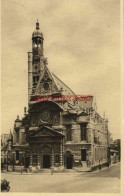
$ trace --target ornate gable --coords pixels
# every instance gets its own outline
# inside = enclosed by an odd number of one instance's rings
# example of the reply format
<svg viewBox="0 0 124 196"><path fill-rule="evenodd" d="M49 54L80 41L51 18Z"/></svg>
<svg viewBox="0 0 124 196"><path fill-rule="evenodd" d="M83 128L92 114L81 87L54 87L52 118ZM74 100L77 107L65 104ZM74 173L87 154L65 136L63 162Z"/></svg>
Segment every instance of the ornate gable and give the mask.
<svg viewBox="0 0 124 196"><path fill-rule="evenodd" d="M40 94L42 95L47 94L58 93L59 91L56 84L55 85L55 81L54 81L52 76L50 72L47 67L48 66L45 66L42 74L37 85L36 89L35 94Z"/></svg>
<svg viewBox="0 0 124 196"><path fill-rule="evenodd" d="M51 82L52 80L50 74L49 75L48 70L45 69L43 76L41 80L41 83L44 82L42 83L47 82Z"/></svg>

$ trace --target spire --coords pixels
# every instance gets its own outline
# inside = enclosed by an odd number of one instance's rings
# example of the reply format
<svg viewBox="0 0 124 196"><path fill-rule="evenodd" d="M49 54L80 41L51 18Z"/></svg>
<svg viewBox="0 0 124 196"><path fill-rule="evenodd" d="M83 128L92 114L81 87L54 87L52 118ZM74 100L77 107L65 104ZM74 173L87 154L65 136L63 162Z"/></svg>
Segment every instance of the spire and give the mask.
<svg viewBox="0 0 124 196"><path fill-rule="evenodd" d="M37 30L39 30L39 23L37 18L36 29Z"/></svg>
<svg viewBox="0 0 124 196"><path fill-rule="evenodd" d="M12 135L11 130L10 128L9 140L12 140Z"/></svg>
<svg viewBox="0 0 124 196"><path fill-rule="evenodd" d="M26 115L26 112L27 108L25 106L24 108L24 115Z"/></svg>

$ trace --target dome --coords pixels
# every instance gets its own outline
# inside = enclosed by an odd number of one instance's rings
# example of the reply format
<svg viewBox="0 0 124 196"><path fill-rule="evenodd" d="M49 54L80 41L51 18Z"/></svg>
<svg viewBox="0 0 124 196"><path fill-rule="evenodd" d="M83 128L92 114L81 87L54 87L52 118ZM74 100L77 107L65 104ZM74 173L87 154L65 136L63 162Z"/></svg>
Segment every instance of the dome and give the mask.
<svg viewBox="0 0 124 196"><path fill-rule="evenodd" d="M32 37L43 37L43 36L42 32L41 32L37 30L33 32Z"/></svg>
<svg viewBox="0 0 124 196"><path fill-rule="evenodd" d="M19 118L19 116L16 117L18 118L14 121L17 122L22 122Z"/></svg>
<svg viewBox="0 0 124 196"><path fill-rule="evenodd" d="M39 37L43 38L43 35L41 31L40 33L39 22L37 20L36 26L36 30L33 32L32 37Z"/></svg>

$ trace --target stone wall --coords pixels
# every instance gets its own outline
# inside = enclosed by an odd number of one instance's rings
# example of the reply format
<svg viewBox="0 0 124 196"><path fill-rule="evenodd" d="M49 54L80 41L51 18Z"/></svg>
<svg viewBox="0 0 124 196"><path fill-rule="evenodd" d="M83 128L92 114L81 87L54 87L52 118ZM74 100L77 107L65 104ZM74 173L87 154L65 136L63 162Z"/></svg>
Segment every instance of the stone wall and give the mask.
<svg viewBox="0 0 124 196"><path fill-rule="evenodd" d="M92 156L91 145L87 144L66 144L65 147L65 154L66 152L66 151L70 151L73 155L74 161L81 161L81 149L86 149L86 161L88 162L89 161L91 165L92 161Z"/></svg>

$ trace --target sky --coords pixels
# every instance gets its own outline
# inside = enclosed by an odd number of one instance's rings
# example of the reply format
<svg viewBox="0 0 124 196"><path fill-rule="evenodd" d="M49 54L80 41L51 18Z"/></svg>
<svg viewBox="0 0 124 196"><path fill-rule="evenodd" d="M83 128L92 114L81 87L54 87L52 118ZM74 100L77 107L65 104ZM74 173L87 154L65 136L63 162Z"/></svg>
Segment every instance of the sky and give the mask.
<svg viewBox="0 0 124 196"><path fill-rule="evenodd" d="M2 0L1 7L2 16L1 17L1 36L2 40L1 47L1 84L2 94L1 98L2 102L1 106L2 112L2 122L1 133L9 133L13 128L14 122L18 114L22 119L24 112L24 107L28 105L28 65L27 52L32 51L32 42L31 40L32 34L35 29L35 24L38 18L40 25L40 29L44 36L44 56L48 58L48 68L56 75L77 94L82 95L95 95L97 104L97 109L102 117L104 112L109 121L109 129L114 139L115 138L120 138L121 118L121 104L120 100L121 94L121 87L120 83L121 79L120 64L120 9L119 0Z"/></svg>

